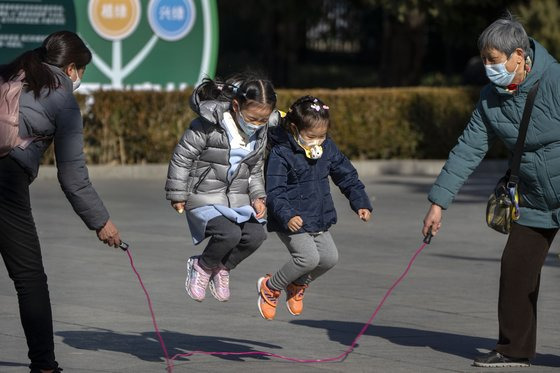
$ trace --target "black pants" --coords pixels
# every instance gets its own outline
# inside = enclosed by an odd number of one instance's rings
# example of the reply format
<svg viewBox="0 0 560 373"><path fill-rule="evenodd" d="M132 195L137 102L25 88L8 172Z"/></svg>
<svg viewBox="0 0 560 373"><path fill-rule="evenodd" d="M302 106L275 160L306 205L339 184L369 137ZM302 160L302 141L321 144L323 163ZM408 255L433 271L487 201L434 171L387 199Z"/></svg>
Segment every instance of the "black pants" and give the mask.
<svg viewBox="0 0 560 373"><path fill-rule="evenodd" d="M535 356L536 348L537 305L541 270L552 242L559 229L548 229L534 228L513 224L509 237L502 256L498 311L499 325L499 338L496 350L506 356L518 358L531 358Z"/></svg>
<svg viewBox="0 0 560 373"><path fill-rule="evenodd" d="M9 157L0 158L0 251L10 277L13 281L18 295L20 316L27 342L32 372L39 372L39 369L54 369L59 365L55 362L51 308L47 283L47 277L44 271L39 241L31 211L29 192L29 179L27 175L19 165Z"/></svg>
<svg viewBox="0 0 560 373"><path fill-rule="evenodd" d="M207 224L205 233L206 237L211 237L199 260L204 267L212 269L217 267L221 262L227 269L232 269L257 250L266 238L266 233L262 225L253 219L241 224L236 223L222 216L220 216L210 220Z"/></svg>

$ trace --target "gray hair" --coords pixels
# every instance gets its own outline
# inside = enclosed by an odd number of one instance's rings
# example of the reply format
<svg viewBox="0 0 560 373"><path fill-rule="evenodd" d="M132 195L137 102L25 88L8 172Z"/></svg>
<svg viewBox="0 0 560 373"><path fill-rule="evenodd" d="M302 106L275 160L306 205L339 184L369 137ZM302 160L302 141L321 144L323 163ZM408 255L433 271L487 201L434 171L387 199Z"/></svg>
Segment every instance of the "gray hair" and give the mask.
<svg viewBox="0 0 560 373"><path fill-rule="evenodd" d="M505 17L495 21L482 32L478 39L478 47L480 52L481 52L487 49L495 49L506 54L508 57L518 48L522 49L527 56L530 48L529 38L522 24L518 21L508 12Z"/></svg>

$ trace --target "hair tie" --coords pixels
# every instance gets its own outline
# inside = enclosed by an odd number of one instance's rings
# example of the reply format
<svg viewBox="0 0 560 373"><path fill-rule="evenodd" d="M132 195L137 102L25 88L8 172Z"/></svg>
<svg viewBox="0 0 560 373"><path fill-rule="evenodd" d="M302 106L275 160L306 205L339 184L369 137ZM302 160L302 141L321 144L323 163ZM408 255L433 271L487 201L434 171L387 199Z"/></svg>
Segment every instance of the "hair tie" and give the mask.
<svg viewBox="0 0 560 373"><path fill-rule="evenodd" d="M47 51L45 47L44 46L40 46L40 47L34 49L33 52L37 54L42 61L45 58Z"/></svg>
<svg viewBox="0 0 560 373"><path fill-rule="evenodd" d="M245 94L241 93L240 88L243 82L241 81L236 81L232 83L231 82L232 91L235 95L239 95L243 96Z"/></svg>
<svg viewBox="0 0 560 373"><path fill-rule="evenodd" d="M236 87L235 87L233 91L236 96L242 97L246 99L246 91L242 91L240 88Z"/></svg>
<svg viewBox="0 0 560 373"><path fill-rule="evenodd" d="M313 104L310 105L310 108L318 112L322 109L327 110L329 110L329 106L328 106L324 104L320 105L318 99L315 99Z"/></svg>

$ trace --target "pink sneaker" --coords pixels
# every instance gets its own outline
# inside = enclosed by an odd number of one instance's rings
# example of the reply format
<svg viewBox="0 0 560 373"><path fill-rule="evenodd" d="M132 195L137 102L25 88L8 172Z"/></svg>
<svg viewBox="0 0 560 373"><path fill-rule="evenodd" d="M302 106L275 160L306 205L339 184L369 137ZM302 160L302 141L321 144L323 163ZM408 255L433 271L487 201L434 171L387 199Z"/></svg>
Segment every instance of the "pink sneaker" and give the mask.
<svg viewBox="0 0 560 373"><path fill-rule="evenodd" d="M218 268L214 269L212 276L210 280L209 286L211 293L217 301L224 302L230 299L229 279L229 270L224 266L221 263Z"/></svg>
<svg viewBox="0 0 560 373"><path fill-rule="evenodd" d="M205 294L210 278L212 274L212 271L204 269L198 264L199 256L193 256L188 259L187 264L187 274L185 284L185 288L189 296L196 301L201 302L205 298Z"/></svg>

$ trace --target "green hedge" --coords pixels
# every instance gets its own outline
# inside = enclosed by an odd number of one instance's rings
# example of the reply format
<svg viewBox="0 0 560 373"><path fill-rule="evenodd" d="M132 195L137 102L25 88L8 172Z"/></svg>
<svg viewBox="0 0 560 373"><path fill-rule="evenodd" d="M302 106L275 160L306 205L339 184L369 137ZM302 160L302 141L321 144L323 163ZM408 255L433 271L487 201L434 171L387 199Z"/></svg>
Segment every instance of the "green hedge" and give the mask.
<svg viewBox="0 0 560 373"><path fill-rule="evenodd" d="M278 107L285 110L296 98L308 94L319 97L330 106L332 123L331 134L342 151L352 159L378 159L401 158L429 159L446 158L466 124L478 98L480 88L469 87L455 88L437 88L419 87L415 88L401 88L278 90ZM167 162L178 140L195 116L188 106L189 92L136 92L98 91L88 97L77 96L84 115L85 151L90 163L105 163L126 164ZM504 156L504 148L495 148L489 156ZM52 162L52 149L46 159Z"/></svg>

